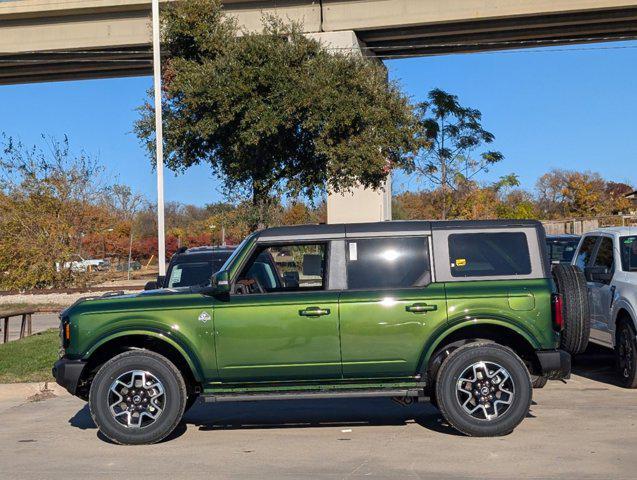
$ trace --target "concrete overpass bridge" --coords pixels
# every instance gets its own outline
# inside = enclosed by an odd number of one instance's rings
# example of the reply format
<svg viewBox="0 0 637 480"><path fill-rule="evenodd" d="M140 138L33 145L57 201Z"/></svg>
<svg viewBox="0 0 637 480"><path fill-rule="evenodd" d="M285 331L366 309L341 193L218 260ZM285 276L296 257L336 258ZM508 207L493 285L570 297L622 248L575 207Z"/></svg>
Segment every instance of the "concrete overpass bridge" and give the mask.
<svg viewBox="0 0 637 480"><path fill-rule="evenodd" d="M327 43L343 48L364 48L364 52L384 58L418 55L431 55L622 39L637 37L637 0L317 0L227 0L223 2L228 13L237 17L240 24L249 29L259 29L262 14L266 12L303 22L306 32L324 37ZM145 75L152 74L151 32L149 25L151 0L0 0L0 84Z"/></svg>

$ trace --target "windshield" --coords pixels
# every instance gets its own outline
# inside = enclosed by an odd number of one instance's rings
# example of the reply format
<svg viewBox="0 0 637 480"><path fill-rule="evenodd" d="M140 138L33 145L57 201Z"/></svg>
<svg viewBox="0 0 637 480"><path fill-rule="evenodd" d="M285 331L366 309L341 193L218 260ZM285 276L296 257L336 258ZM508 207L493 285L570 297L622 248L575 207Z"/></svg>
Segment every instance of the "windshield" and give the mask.
<svg viewBox="0 0 637 480"><path fill-rule="evenodd" d="M620 237L620 250L622 266L622 270L628 272L637 272L637 234L632 236L628 236Z"/></svg>
<svg viewBox="0 0 637 480"><path fill-rule="evenodd" d="M246 237L236 248L225 262L219 269L218 271L227 270L229 269L234 260L245 247L251 240L256 234L251 234Z"/></svg>
<svg viewBox="0 0 637 480"><path fill-rule="evenodd" d="M168 279L167 288L172 288L196 286L205 286L209 285L212 274L220 270L223 265L230 254L229 252L216 252L213 258L207 261L196 262L178 263L173 265L168 273Z"/></svg>
<svg viewBox="0 0 637 480"><path fill-rule="evenodd" d="M579 238L574 238L572 239L547 239L547 245L550 261L553 263L571 263L574 254L579 242Z"/></svg>

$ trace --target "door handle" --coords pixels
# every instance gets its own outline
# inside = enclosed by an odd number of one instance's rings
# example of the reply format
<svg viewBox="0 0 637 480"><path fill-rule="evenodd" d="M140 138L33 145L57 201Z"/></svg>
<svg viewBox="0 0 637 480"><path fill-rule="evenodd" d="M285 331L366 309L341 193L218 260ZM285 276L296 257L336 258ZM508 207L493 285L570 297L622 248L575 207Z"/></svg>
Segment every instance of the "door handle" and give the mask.
<svg viewBox="0 0 637 480"><path fill-rule="evenodd" d="M437 305L429 305L425 303L415 303L417 304L410 305L406 307L406 311L414 313L424 313L437 310Z"/></svg>
<svg viewBox="0 0 637 480"><path fill-rule="evenodd" d="M302 310L299 311L299 315L303 316L312 317L316 317L320 316L329 315L330 313L330 309L325 309L318 307L307 307L306 309Z"/></svg>

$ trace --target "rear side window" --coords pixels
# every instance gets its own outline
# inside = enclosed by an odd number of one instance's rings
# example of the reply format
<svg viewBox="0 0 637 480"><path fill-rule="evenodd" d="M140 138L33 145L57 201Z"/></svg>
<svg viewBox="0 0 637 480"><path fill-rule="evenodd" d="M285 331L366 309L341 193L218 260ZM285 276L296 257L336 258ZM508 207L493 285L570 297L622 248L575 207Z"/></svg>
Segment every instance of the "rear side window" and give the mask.
<svg viewBox="0 0 637 480"><path fill-rule="evenodd" d="M594 248L598 237L594 236L586 236L582 242L582 244L577 256L575 264L583 271L588 264Z"/></svg>
<svg viewBox="0 0 637 480"><path fill-rule="evenodd" d="M380 238L352 240L347 243L347 276L349 289L368 289L407 288L427 285L431 282L427 239L423 237L404 237L400 238Z"/></svg>
<svg viewBox="0 0 637 480"><path fill-rule="evenodd" d="M523 232L504 232L500 233L481 233L451 234L448 238L451 276L456 277L508 276L517 275L527 275L531 273L531 264L528 244L526 236Z"/></svg>

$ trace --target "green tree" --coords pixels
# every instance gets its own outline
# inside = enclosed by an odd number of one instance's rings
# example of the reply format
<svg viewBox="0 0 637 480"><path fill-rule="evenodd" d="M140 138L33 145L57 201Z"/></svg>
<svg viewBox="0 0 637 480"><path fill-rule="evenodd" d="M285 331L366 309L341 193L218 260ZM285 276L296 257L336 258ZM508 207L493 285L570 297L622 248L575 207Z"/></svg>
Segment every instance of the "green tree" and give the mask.
<svg viewBox="0 0 637 480"><path fill-rule="evenodd" d="M380 187L392 168L411 168L413 152L417 150L416 136L417 122L408 100L393 82L388 82L383 64L349 53L327 51L318 41L305 37L299 24L287 24L273 17L265 18L261 32L239 32L233 19L223 16L219 0L193 0L173 3L166 7L163 17L164 85L163 98L166 164L173 171L180 172L195 164L208 164L223 181L227 191L247 195L258 212L256 224L263 225L272 199L284 196L314 198L325 191L343 192L358 184L372 188ZM141 108L141 117L135 131L153 153L154 149L154 111L149 102Z"/></svg>
<svg viewBox="0 0 637 480"><path fill-rule="evenodd" d="M498 151L484 151L474 156L475 151L483 145L492 143L495 137L483 128L481 122L481 111L461 106L456 95L450 94L439 89L433 89L428 94L428 100L418 105L418 112L421 128L424 136L423 143L429 146L422 149L416 163L416 172L424 176L433 184L442 189L442 219L446 219L449 208L449 192L456 190L458 182L472 181L477 174L488 171L490 166L503 160L503 155Z"/></svg>

